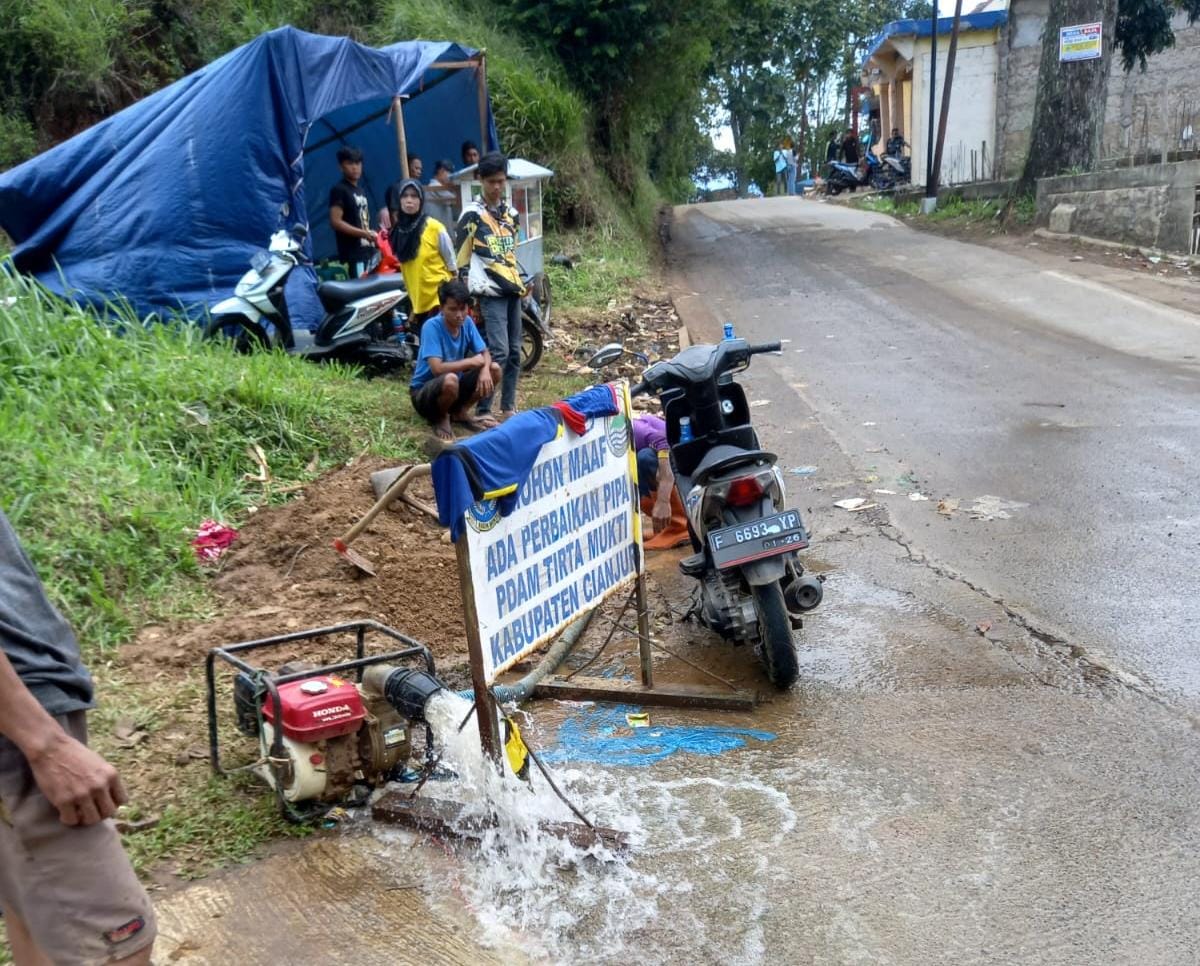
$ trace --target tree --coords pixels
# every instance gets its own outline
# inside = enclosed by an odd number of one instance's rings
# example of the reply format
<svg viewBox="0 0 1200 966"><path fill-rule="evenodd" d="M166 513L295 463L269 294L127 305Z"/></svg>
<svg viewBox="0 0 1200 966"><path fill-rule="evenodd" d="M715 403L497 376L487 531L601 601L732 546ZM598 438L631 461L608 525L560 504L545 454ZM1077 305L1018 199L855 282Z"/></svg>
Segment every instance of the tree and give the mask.
<svg viewBox="0 0 1200 966"><path fill-rule="evenodd" d="M1171 20L1177 7L1187 13L1191 24L1200 18L1200 0L1101 0L1100 18L1104 24L1102 57L1098 59L1071 63L1059 63L1058 34L1063 26L1097 21L1095 0L1051 0L1042 39L1042 49L1030 147L1018 188L1022 192L1031 190L1037 178L1053 176L1070 169L1092 170L1099 160L1112 56L1119 52L1126 72L1138 64L1145 70L1146 58L1174 44Z"/></svg>

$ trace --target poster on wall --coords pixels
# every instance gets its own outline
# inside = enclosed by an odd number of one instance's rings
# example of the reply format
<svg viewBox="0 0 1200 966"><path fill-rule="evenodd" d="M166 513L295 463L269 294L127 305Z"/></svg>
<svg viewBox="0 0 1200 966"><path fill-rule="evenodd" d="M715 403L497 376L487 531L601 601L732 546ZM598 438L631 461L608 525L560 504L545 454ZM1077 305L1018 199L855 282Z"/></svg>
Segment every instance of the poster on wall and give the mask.
<svg viewBox="0 0 1200 966"><path fill-rule="evenodd" d="M1074 62L1102 58L1102 22L1060 27L1059 62Z"/></svg>

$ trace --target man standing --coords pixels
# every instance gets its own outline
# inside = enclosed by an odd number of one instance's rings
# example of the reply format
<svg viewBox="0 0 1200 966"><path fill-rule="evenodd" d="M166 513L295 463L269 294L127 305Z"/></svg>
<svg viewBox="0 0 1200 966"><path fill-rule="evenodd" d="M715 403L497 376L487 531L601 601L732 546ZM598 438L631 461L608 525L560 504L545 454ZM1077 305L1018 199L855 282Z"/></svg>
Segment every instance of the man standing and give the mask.
<svg viewBox="0 0 1200 966"><path fill-rule="evenodd" d="M356 278L363 274L375 250L375 235L372 231L368 197L359 185L363 170L363 156L360 149L350 146L343 146L336 152L343 179L331 189L329 198L330 224L335 234L339 259L347 264L351 278Z"/></svg>
<svg viewBox="0 0 1200 966"><path fill-rule="evenodd" d="M478 298L487 342L492 358L502 369L500 419L507 419L516 413L518 379L520 375L522 335L521 302L525 289L516 259L517 214L505 201L508 160L502 153L492 151L478 161L477 174L482 186L482 195L464 209L457 226L458 268L466 268L470 294ZM489 396L481 401L478 412L485 417L492 410Z"/></svg>
<svg viewBox="0 0 1200 966"><path fill-rule="evenodd" d="M846 164L857 165L860 159L860 144L856 133L851 129L847 129L842 142L842 154L843 160Z"/></svg>
<svg viewBox="0 0 1200 966"><path fill-rule="evenodd" d="M840 152L840 143L838 131L835 128L830 134L826 149L826 163L828 164L839 160Z"/></svg>
<svg viewBox="0 0 1200 966"><path fill-rule="evenodd" d="M134 873L110 819L127 798L116 770L86 745L86 711L93 706L93 688L71 629L46 597L45 591L6 518L0 510L0 904L16 966L81 966L95 964L148 965L157 929L152 906Z"/></svg>

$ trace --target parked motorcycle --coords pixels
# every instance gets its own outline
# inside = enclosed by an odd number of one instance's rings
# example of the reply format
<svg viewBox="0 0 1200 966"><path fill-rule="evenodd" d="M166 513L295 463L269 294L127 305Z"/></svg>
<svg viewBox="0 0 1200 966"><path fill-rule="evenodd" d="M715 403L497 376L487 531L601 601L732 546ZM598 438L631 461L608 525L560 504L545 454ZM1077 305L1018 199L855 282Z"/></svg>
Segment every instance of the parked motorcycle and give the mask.
<svg viewBox="0 0 1200 966"><path fill-rule="evenodd" d="M268 249L252 256L251 267L237 284L234 295L212 307L205 337L230 339L243 352L282 346L290 354L317 361L336 361L359 365L374 371L391 371L413 361L416 341L403 330L406 316L397 311L408 298L403 279L399 274L370 276L347 281L318 283L317 296L326 312L314 331L293 329L285 296L285 284L293 269L309 262L302 249L307 230L300 224L289 230L281 229L272 235Z"/></svg>
<svg viewBox="0 0 1200 966"><path fill-rule="evenodd" d="M860 176L858 166L844 162L830 161L824 181L826 193L835 196L846 190L853 192L867 184L866 179Z"/></svg>
<svg viewBox="0 0 1200 966"><path fill-rule="evenodd" d="M883 165L891 175L894 181L902 184L911 182L911 157L906 156L902 157L891 155L884 155L881 160Z"/></svg>
<svg viewBox="0 0 1200 966"><path fill-rule="evenodd" d="M662 401L676 489L685 508L694 553L680 562L681 572L699 581L699 619L712 630L735 643L756 643L770 682L782 690L793 684L799 672L792 631L802 626L801 615L820 605L823 589L820 579L806 574L796 552L809 546L800 510L787 507L784 482L774 454L761 450L744 392L732 375L747 368L753 355L780 351L780 342L752 346L741 338L729 338L716 345L694 345L645 369L642 381L631 389L632 394L653 393ZM606 346L597 357L622 347Z"/></svg>

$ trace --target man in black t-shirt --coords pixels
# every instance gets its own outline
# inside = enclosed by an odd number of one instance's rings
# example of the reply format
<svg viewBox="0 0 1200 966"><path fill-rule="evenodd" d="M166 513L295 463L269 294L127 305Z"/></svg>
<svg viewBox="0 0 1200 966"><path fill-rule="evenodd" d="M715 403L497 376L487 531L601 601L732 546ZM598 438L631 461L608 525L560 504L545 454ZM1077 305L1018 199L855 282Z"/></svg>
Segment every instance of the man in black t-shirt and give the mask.
<svg viewBox="0 0 1200 966"><path fill-rule="evenodd" d="M344 145L336 154L344 179L331 189L329 198L330 222L335 234L339 259L347 263L351 277L356 278L363 274L375 250L375 235L372 231L368 197L359 185L363 167L363 156L360 149Z"/></svg>

